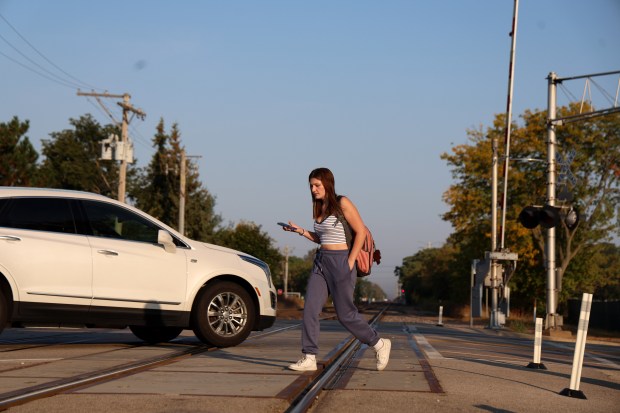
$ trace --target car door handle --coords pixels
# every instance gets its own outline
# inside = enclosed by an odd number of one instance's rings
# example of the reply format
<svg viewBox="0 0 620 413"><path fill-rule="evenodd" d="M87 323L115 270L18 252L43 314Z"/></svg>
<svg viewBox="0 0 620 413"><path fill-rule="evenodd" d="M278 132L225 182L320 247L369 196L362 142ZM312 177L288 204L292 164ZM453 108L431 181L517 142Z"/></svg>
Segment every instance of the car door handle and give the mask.
<svg viewBox="0 0 620 413"><path fill-rule="evenodd" d="M104 255L114 256L118 256L119 255L118 252L111 250L98 250L97 252Z"/></svg>
<svg viewBox="0 0 620 413"><path fill-rule="evenodd" d="M15 241L21 241L21 238L17 237L18 236L4 235L0 235L0 240Z"/></svg>

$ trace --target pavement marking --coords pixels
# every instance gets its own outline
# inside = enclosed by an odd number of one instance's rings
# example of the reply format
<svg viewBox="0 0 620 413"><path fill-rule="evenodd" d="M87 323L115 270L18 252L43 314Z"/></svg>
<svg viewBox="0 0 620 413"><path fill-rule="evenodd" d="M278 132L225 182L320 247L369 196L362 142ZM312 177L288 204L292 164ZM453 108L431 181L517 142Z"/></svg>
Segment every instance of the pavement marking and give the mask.
<svg viewBox="0 0 620 413"><path fill-rule="evenodd" d="M604 365L614 368L616 368L620 367L620 365L617 364L610 360L595 356L586 352L584 356L597 361ZM545 344L555 347L564 349L573 350L574 352L574 346L569 346L554 342L547 341Z"/></svg>
<svg viewBox="0 0 620 413"><path fill-rule="evenodd" d="M422 334L417 333L416 327L412 325L406 325L407 330L410 332L421 349L425 352L426 356L430 359L445 359L426 339Z"/></svg>
<svg viewBox="0 0 620 413"><path fill-rule="evenodd" d="M427 358L417 342L416 334L414 334L412 330L417 331L414 326L409 326L405 324L403 329L408 335L407 339L411 347L418 358L418 362L432 393L445 393ZM428 347L433 351L438 354L427 341L428 346L424 351L428 351ZM423 338L421 335L417 334L419 336ZM441 355L439 355L442 359Z"/></svg>

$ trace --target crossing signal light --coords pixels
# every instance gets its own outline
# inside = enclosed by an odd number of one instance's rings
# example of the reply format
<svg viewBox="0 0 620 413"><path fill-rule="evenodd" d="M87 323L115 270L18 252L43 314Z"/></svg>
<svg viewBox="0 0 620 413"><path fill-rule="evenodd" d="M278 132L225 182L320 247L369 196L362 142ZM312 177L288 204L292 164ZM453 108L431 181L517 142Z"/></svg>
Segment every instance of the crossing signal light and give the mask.
<svg viewBox="0 0 620 413"><path fill-rule="evenodd" d="M535 207L531 206L526 206L520 213L518 218L520 223L527 229L533 229L537 227L539 222L538 215L540 208Z"/></svg>
<svg viewBox="0 0 620 413"><path fill-rule="evenodd" d="M577 209L571 207L567 213L564 221L569 230L571 230L571 231L576 228L580 220L580 216L578 210L575 210Z"/></svg>
<svg viewBox="0 0 620 413"><path fill-rule="evenodd" d="M579 215L576 209L571 207L565 215L561 213L562 209L558 207L547 205L542 207L534 206L526 206L520 213L518 219L521 224L526 228L533 229L539 225L544 228L548 229L553 228L560 224L563 218L565 224L569 230L573 230L579 222Z"/></svg>

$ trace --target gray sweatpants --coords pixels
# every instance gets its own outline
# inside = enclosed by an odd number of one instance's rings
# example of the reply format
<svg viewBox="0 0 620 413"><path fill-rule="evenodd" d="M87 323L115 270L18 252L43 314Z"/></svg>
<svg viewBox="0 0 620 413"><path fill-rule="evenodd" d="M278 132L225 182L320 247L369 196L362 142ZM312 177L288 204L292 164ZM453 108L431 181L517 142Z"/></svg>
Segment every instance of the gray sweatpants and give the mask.
<svg viewBox="0 0 620 413"><path fill-rule="evenodd" d="M318 343L320 331L319 315L330 293L331 295L338 319L345 328L362 343L374 346L379 340L378 334L359 313L353 301L354 288L356 283L356 269L349 270L348 263L348 250L325 250L319 249L314 262L313 269L308 281L303 315L302 338L302 353L318 355Z"/></svg>

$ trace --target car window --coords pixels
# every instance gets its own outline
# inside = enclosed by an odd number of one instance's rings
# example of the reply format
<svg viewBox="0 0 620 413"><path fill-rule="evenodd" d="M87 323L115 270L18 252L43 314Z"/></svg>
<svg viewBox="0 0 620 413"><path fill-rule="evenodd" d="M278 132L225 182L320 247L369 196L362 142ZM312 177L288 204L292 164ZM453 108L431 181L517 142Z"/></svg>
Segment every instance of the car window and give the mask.
<svg viewBox="0 0 620 413"><path fill-rule="evenodd" d="M34 230L75 234L76 230L75 223L69 200L58 198L14 198L0 209L0 226L14 228Z"/></svg>
<svg viewBox="0 0 620 413"><path fill-rule="evenodd" d="M9 198L0 198L0 217L1 215L3 210L6 205L8 205L8 204L10 200Z"/></svg>
<svg viewBox="0 0 620 413"><path fill-rule="evenodd" d="M90 227L94 236L152 243L157 243L159 227L150 221L133 212L118 206L101 202L84 200L86 201L82 201Z"/></svg>

